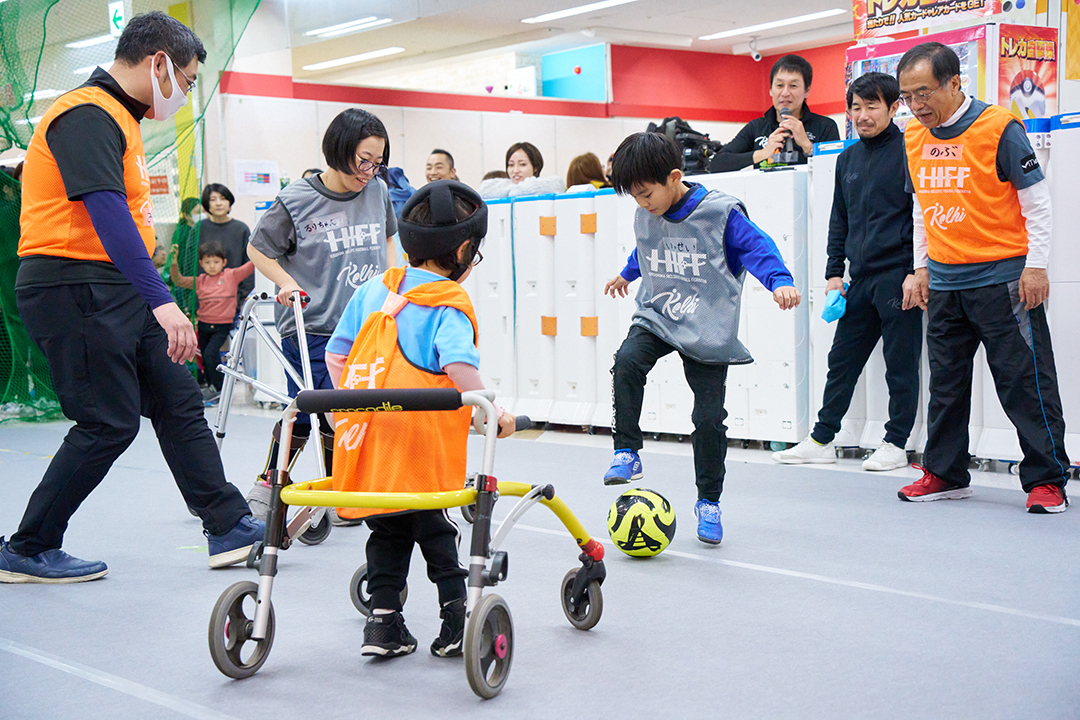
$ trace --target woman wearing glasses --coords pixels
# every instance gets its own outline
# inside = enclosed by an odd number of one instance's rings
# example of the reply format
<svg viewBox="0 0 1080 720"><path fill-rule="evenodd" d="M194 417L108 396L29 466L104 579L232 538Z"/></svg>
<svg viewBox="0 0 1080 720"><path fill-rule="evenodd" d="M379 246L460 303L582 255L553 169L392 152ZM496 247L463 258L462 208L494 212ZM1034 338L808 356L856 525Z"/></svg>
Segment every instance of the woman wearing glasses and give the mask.
<svg viewBox="0 0 1080 720"><path fill-rule="evenodd" d="M311 298L303 313L313 380L316 389L333 389L324 359L325 346L354 291L367 280L397 264L393 238L398 226L386 183L379 176L391 152L385 126L374 114L352 107L334 118L323 137L322 150L329 169L286 186L254 229L247 251L256 268L279 287L275 319L284 354L299 372L301 363L291 302L294 290L304 292ZM307 417L297 416L292 447L296 452L310 433L310 425L301 425ZM328 469L331 465L333 430L324 418L321 423ZM260 496L269 497L268 488L258 484L248 500L257 516L268 508L258 506ZM276 462L279 423L266 469ZM289 391L292 396L299 390L289 378Z"/></svg>

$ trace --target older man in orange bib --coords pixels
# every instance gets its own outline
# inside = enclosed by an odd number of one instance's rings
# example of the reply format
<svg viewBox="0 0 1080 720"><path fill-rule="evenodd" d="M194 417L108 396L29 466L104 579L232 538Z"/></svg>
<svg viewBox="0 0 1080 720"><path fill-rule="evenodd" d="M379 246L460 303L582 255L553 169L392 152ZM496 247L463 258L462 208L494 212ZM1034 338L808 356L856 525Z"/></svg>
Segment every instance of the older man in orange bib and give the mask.
<svg viewBox="0 0 1080 720"><path fill-rule="evenodd" d="M974 354L982 342L1001 404L1017 430L1024 457L1019 471L1029 513L1061 513L1069 505L1064 490L1069 464L1064 445L1065 428L1044 304L1050 292L1046 269L1051 229L1049 192L1041 168L1019 120L1005 109L966 97L961 88L959 59L951 49L939 43L924 43L907 51L898 65L899 95L915 116L904 132L908 162L908 191L914 194L915 285L905 298L905 307L917 304L928 311L927 344L931 372L924 477L899 491L900 500L917 502L971 497L968 429Z"/></svg>

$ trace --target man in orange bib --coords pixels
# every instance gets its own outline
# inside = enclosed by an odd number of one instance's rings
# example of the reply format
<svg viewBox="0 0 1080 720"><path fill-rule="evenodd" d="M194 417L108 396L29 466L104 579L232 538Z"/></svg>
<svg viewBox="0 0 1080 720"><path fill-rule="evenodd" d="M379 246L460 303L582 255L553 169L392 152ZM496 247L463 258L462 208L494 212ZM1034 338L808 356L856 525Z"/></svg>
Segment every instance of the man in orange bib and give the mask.
<svg viewBox="0 0 1080 720"><path fill-rule="evenodd" d="M1029 513L1060 513L1069 505L1064 491L1069 463L1064 444L1065 427L1058 390L1050 335L1043 304L1050 292L1047 274L1051 223L1049 191L1043 173L1020 122L1005 109L966 97L961 87L959 58L949 47L931 41L908 50L896 69L903 101L916 117L905 130L909 192L913 193L915 297L904 299L928 310L927 343L931 373L927 439L922 479L898 491L901 501L928 501L971 497L968 428L974 353L982 342L1002 406L1016 428L1024 455L1019 471Z"/></svg>
<svg viewBox="0 0 1080 720"><path fill-rule="evenodd" d="M399 225L401 242L412 267L391 269L358 287L326 345L326 364L336 387L355 389L404 388L456 388L461 391L484 389L478 370L477 323L469 297L459 283L482 258L478 248L486 232L487 207L473 190L454 180L438 180L423 187L405 205ZM364 517L371 532L367 545L368 586L373 610L365 627L361 654L391 657L414 652L417 642L404 625L400 595L404 588L414 544L419 545L427 562L429 579L437 585L443 622L440 634L430 646L433 656L448 657L462 654L467 573L458 560L458 529L444 510L405 511L338 508L339 515L348 518ZM403 413L380 407L335 416L334 490L380 492L436 492L462 489L466 472L466 443L471 413L467 406L455 411ZM513 433L515 417L500 411L500 438Z"/></svg>
<svg viewBox="0 0 1080 720"><path fill-rule="evenodd" d="M163 122L185 104L206 51L197 36L180 22L158 11L133 17L117 42L115 61L107 71L98 67L83 85L57 98L38 124L27 151L18 253L21 260L16 282L17 305L27 331L45 355L64 415L75 422L31 497L17 532L6 542L0 536L0 583L75 583L103 577L109 570L104 562L75 558L60 550L69 519L138 434L141 415L150 418L164 456L187 505L201 518L208 539L211 568L244 561L252 544L263 536L263 524L253 520L241 492L226 482L220 456L205 419L201 392L183 364L194 356L197 339L191 323L179 309L151 261L155 243L150 186L139 123L145 117Z"/></svg>

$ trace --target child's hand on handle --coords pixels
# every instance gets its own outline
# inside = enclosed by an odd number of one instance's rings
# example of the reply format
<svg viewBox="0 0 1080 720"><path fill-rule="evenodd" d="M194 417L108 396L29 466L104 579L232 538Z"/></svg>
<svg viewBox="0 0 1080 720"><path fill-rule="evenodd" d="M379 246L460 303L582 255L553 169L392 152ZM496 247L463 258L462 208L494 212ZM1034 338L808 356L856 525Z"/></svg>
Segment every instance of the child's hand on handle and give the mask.
<svg viewBox="0 0 1080 720"><path fill-rule="evenodd" d="M783 286L776 289L773 293L773 299L782 310L793 309L799 305L801 297L796 288L792 286Z"/></svg>
<svg viewBox="0 0 1080 720"><path fill-rule="evenodd" d="M516 431L516 417L512 414L504 410L503 410L498 419L499 429L497 437L501 439L508 437Z"/></svg>
<svg viewBox="0 0 1080 720"><path fill-rule="evenodd" d="M293 303L292 296L293 292L300 292L302 297L306 297L306 294L300 286L293 281L281 287L276 298L277 302L287 307L292 307Z"/></svg>
<svg viewBox="0 0 1080 720"><path fill-rule="evenodd" d="M631 283L620 275L618 275L606 283L604 288L603 293L614 298L618 296L625 297L628 293L628 286Z"/></svg>

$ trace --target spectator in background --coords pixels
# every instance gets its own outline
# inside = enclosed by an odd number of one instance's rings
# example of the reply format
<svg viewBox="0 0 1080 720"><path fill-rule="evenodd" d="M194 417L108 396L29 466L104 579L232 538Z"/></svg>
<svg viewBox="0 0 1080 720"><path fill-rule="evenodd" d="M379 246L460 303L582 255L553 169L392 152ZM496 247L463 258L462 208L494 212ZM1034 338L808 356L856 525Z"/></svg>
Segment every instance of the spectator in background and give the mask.
<svg viewBox="0 0 1080 720"><path fill-rule="evenodd" d="M711 159L710 172L725 172L739 170L750 165L759 166L769 161L778 152L783 150L789 137L793 140L793 149L799 157L795 164L805 164L813 152L813 143L840 139L838 127L832 119L812 112L805 101L810 91L813 73L811 64L799 55L785 55L774 64L770 72L770 94L773 105L762 116L750 122ZM790 114L780 117L785 110Z"/></svg>
<svg viewBox="0 0 1080 720"><path fill-rule="evenodd" d="M181 201L179 216L171 240L171 254L179 263L182 270L194 273L197 269L197 252L198 236L196 216L200 207L200 198L188 197ZM168 277L168 267L172 262L167 256L163 265L165 269L163 277L178 306L189 317L197 308L197 299L194 291L176 287Z"/></svg>
<svg viewBox="0 0 1080 720"><path fill-rule="evenodd" d="M571 162L566 177L567 192L577 192L590 191L610 187L610 185L605 178L603 170L598 157L590 152L575 157Z"/></svg>
<svg viewBox="0 0 1080 720"><path fill-rule="evenodd" d="M425 170L425 176L426 182L430 183L439 180L449 179L458 180L453 157L448 151L436 148L432 150L427 160Z"/></svg>
<svg viewBox="0 0 1080 720"><path fill-rule="evenodd" d="M307 179L313 175L317 175L325 171L320 168L310 168L305 170L302 174L301 179Z"/></svg>
<svg viewBox="0 0 1080 720"><path fill-rule="evenodd" d="M482 183L479 192L482 197L489 198L528 196L562 192L565 188L560 177L539 178L544 164L542 155L537 147L527 142L520 142L512 145L508 149L505 156L507 179L492 179Z"/></svg>
<svg viewBox="0 0 1080 720"><path fill-rule="evenodd" d="M496 171L491 171L485 174L482 179L483 181L494 179L508 179L509 175L505 171L499 170L494 170Z"/></svg>
<svg viewBox="0 0 1080 720"><path fill-rule="evenodd" d="M609 183L611 182L611 178L613 162L614 158L614 153L612 153L607 160L604 170L604 174L605 180Z"/></svg>
<svg viewBox="0 0 1080 720"><path fill-rule="evenodd" d="M226 186L216 183L210 183L203 189L201 204L209 216L200 223L198 239L200 245L214 243L220 245L226 253L227 266L231 268L239 268L248 262L247 247L250 236L250 230L246 224L230 217L231 208L235 201L233 194ZM242 307L244 301L254 288L254 278L249 275L238 285L237 306ZM200 265L195 275L201 275L204 269Z"/></svg>

